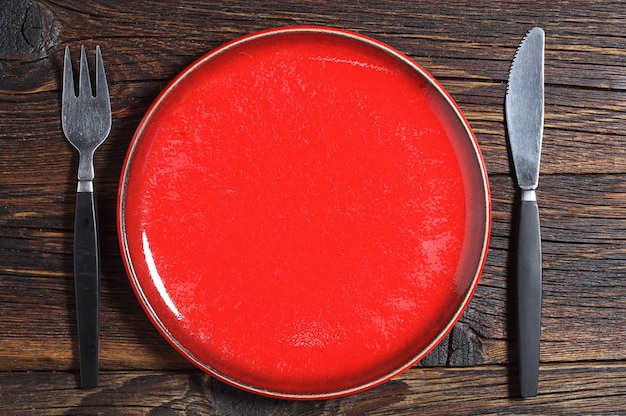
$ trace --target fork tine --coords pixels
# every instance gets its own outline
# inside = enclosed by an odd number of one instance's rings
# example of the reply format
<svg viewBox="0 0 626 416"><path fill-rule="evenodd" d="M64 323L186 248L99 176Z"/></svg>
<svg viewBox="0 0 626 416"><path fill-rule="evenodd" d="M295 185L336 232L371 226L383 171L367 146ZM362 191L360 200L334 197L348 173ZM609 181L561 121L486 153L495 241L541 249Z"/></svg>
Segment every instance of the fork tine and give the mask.
<svg viewBox="0 0 626 416"><path fill-rule="evenodd" d="M100 46L98 44L96 47L96 97L105 100L109 101L109 95L106 77L101 52Z"/></svg>
<svg viewBox="0 0 626 416"><path fill-rule="evenodd" d="M89 96L93 96L89 71L84 45L82 45L81 48L80 71L79 76L79 96L81 96L89 94Z"/></svg>
<svg viewBox="0 0 626 416"><path fill-rule="evenodd" d="M73 74L71 61L69 48L67 45L65 48L64 64L63 73L63 82L62 99L65 101L71 92L71 97L76 97Z"/></svg>

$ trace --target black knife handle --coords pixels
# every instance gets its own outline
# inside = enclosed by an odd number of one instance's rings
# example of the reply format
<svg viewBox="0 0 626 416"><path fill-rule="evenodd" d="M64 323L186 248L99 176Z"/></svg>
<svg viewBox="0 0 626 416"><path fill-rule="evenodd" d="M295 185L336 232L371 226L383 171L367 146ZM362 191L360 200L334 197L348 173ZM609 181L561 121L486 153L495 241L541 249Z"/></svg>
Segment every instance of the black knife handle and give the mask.
<svg viewBox="0 0 626 416"><path fill-rule="evenodd" d="M518 356L520 391L521 397L533 397L537 395L538 375L540 358L542 265L540 225L538 207L536 200L526 200L522 199L520 210L517 255L517 280Z"/></svg>
<svg viewBox="0 0 626 416"><path fill-rule="evenodd" d="M98 382L99 334L99 240L97 230L97 216L94 192L77 192L76 197L76 203L74 237L74 270L77 323L81 385L83 389L96 387Z"/></svg>

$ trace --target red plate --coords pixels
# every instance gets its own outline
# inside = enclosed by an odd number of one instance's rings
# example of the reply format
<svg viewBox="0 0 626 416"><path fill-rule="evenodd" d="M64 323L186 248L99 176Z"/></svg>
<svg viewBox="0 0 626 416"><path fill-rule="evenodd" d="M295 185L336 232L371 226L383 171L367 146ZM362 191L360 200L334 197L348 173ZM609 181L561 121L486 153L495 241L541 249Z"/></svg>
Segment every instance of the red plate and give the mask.
<svg viewBox="0 0 626 416"><path fill-rule="evenodd" d="M233 41L202 57L178 76L157 99L141 123L132 142L122 174L119 198L119 231L124 261L137 297L162 335L186 358L216 378L246 390L275 397L303 399L335 397L364 390L388 380L423 357L447 334L467 305L479 279L487 250L490 222L490 202L486 172L476 140L456 104L430 74L393 48L358 34L327 28L298 27L269 30Z"/></svg>

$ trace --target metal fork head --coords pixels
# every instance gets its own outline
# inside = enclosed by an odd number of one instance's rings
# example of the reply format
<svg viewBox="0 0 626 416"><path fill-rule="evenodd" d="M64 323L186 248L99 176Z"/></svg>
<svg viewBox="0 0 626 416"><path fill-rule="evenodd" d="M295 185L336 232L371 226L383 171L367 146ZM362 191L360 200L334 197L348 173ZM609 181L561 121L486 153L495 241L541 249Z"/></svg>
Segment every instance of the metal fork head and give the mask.
<svg viewBox="0 0 626 416"><path fill-rule="evenodd" d="M69 46L65 49L62 97L62 128L67 139L79 152L80 158L78 176L79 181L90 181L94 179L93 156L94 152L105 140L111 130L111 109L108 89L104 67L99 45L96 49L95 94L93 94L86 55L84 46L81 46L79 81L78 85L79 91L76 96Z"/></svg>

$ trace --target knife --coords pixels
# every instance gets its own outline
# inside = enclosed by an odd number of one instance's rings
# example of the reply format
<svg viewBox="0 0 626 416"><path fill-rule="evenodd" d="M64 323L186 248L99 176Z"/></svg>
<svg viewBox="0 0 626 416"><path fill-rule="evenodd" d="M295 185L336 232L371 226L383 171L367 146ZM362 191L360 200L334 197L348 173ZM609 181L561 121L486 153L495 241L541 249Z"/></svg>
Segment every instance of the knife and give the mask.
<svg viewBox="0 0 626 416"><path fill-rule="evenodd" d="M545 34L541 28L535 27L528 32L522 41L513 60L510 72L505 102L505 111L509 144L518 186L521 190L516 265L517 299L517 321L518 358L520 393L521 397L533 397L537 395L538 378L540 355L542 262L539 213L535 191L538 183L544 116L544 56Z"/></svg>

